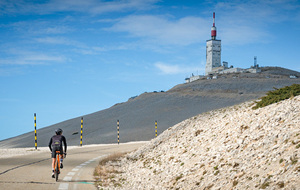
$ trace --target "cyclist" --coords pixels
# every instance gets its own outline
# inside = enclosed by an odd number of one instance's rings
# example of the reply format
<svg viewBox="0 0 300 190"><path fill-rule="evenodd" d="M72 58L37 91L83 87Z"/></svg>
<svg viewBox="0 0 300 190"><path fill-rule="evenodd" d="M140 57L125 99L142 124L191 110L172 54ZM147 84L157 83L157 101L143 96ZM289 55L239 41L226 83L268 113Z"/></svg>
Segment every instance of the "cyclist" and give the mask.
<svg viewBox="0 0 300 190"><path fill-rule="evenodd" d="M63 131L63 130L59 128L55 130L56 135L52 136L49 143L49 148L52 153L52 178L54 178L54 172L56 157L56 151L60 151L60 161L61 165L60 168L63 168L63 163L62 165L63 159L63 154L64 154L66 158L66 154L67 148L66 138L62 135ZM62 144L64 144L64 153L63 153L63 149Z"/></svg>

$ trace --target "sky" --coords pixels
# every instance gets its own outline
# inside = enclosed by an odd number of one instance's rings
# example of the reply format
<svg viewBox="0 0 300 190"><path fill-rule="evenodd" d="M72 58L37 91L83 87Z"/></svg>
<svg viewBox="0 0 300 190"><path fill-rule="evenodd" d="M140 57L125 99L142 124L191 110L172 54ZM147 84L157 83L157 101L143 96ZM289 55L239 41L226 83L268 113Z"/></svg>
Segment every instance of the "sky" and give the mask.
<svg viewBox="0 0 300 190"><path fill-rule="evenodd" d="M192 75L203 75L205 71L206 57L206 40L210 39L210 32L212 25L212 13L216 13L217 39L222 41L221 61L226 61L235 67L248 68L253 65L255 55L260 66L279 66L293 70L300 71L300 2L296 0L241 0L225 1L171 0L51 0L44 1L33 0L0 0L0 118L1 122L0 133L0 140L16 136L34 130L34 113L37 113L37 129L42 128L59 122L106 109L117 103L125 102L131 97L147 92L167 90L178 84L184 83L184 79Z"/></svg>

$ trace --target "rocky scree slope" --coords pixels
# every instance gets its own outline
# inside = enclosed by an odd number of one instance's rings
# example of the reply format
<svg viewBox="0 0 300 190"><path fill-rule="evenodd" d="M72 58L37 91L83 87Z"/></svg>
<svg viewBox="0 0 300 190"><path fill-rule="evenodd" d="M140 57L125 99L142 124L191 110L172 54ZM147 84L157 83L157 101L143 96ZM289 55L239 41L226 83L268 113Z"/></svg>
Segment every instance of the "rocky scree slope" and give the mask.
<svg viewBox="0 0 300 190"><path fill-rule="evenodd" d="M290 189L299 189L300 185L300 96L295 97L257 110L252 109L254 102L247 102L239 105L208 112L188 119L168 129L162 134L134 152L127 155L117 163L108 162L106 167L113 167L117 171L113 179L114 183L108 179L109 186L99 186L100 189L202 189ZM117 187L113 186L117 183Z"/></svg>

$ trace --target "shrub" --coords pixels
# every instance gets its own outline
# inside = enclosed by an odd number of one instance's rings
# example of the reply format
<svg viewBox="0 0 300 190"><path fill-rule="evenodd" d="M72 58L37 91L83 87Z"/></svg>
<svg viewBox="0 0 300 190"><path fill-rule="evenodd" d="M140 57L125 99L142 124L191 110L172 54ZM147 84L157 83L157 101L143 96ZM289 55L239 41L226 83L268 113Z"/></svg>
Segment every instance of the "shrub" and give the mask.
<svg viewBox="0 0 300 190"><path fill-rule="evenodd" d="M281 181L276 184L280 187L278 188L284 188L284 182L282 181Z"/></svg>
<svg viewBox="0 0 300 190"><path fill-rule="evenodd" d="M266 182L264 183L259 187L262 189L266 189L268 186L269 188L270 182Z"/></svg>
<svg viewBox="0 0 300 190"><path fill-rule="evenodd" d="M238 183L238 181L234 180L233 183L233 187L235 187Z"/></svg>
<svg viewBox="0 0 300 190"><path fill-rule="evenodd" d="M285 160L282 159L281 158L279 162L280 164Z"/></svg>
<svg viewBox="0 0 300 190"><path fill-rule="evenodd" d="M280 89L274 88L276 90L272 91L269 91L266 96L262 97L260 102L257 102L256 106L253 107L253 109L256 109L264 107L274 103L276 103L283 100L300 95L300 84L292 84L294 85L284 87Z"/></svg>
<svg viewBox="0 0 300 190"><path fill-rule="evenodd" d="M297 163L298 161L299 160L295 157L290 157L291 163L293 165Z"/></svg>
<svg viewBox="0 0 300 190"><path fill-rule="evenodd" d="M180 176L178 176L174 179L177 181L180 180L183 176L183 174L180 174Z"/></svg>
<svg viewBox="0 0 300 190"><path fill-rule="evenodd" d="M195 136L197 136L202 132L204 131L202 130L198 130L195 132Z"/></svg>

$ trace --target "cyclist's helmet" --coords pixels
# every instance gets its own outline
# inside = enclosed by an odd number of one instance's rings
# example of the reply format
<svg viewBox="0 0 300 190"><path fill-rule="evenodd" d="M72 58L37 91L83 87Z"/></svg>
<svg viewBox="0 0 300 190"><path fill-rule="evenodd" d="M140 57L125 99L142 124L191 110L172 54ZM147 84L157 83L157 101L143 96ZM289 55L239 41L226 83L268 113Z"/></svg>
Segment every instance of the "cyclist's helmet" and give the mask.
<svg viewBox="0 0 300 190"><path fill-rule="evenodd" d="M63 130L59 128L55 130L55 133L58 135L62 134Z"/></svg>

